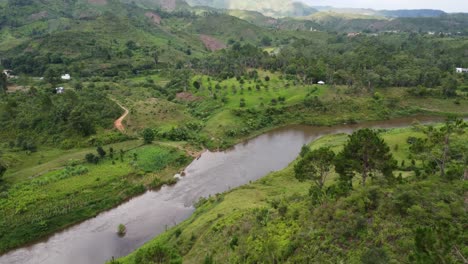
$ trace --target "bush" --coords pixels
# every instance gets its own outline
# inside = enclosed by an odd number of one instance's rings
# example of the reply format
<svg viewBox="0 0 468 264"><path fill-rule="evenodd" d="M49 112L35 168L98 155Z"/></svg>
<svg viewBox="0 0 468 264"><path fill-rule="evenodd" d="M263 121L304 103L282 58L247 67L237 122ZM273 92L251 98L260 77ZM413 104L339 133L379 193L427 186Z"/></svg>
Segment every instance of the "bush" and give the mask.
<svg viewBox="0 0 468 264"><path fill-rule="evenodd" d="M88 163L97 164L99 161L99 157L92 153L89 153L85 155L85 159Z"/></svg>
<svg viewBox="0 0 468 264"><path fill-rule="evenodd" d="M136 255L134 263L137 264L144 263L175 264L182 263L182 260L179 254L173 249L159 243L148 247L144 249L139 250Z"/></svg>
<svg viewBox="0 0 468 264"><path fill-rule="evenodd" d="M119 224L118 229L118 234L119 236L123 236L125 235L127 230L126 231L126 226L122 224Z"/></svg>
<svg viewBox="0 0 468 264"><path fill-rule="evenodd" d="M142 133L145 145L146 144L151 144L155 138L155 134L153 130L149 128L145 128Z"/></svg>

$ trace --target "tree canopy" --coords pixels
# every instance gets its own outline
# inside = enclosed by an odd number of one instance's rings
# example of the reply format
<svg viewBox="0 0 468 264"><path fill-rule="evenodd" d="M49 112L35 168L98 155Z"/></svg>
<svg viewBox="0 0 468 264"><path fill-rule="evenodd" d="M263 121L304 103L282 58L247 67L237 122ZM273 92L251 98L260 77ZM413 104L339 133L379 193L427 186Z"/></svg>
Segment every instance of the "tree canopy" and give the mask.
<svg viewBox="0 0 468 264"><path fill-rule="evenodd" d="M335 164L337 171L340 175L349 175L354 172L359 173L361 176L362 185L364 186L368 177L373 177L378 172L387 178L393 177L393 170L396 166L396 162L393 157L388 146L375 130L367 129L361 129L350 135L348 140L342 151L338 154L338 158Z"/></svg>
<svg viewBox="0 0 468 264"><path fill-rule="evenodd" d="M303 157L294 167L295 175L298 180L302 181L307 180L312 180L317 187L322 188L333 166L334 156L335 158L335 153L328 148L319 148L319 149L307 152Z"/></svg>

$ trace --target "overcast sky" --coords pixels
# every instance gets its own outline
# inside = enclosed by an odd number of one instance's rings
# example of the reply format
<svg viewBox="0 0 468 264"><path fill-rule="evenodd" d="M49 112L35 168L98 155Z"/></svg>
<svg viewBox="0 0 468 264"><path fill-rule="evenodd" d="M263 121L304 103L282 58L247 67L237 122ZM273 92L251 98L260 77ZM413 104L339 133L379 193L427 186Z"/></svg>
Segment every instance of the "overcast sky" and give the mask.
<svg viewBox="0 0 468 264"><path fill-rule="evenodd" d="M317 6L321 5L339 7L369 8L378 9L439 9L443 10L447 12L468 12L468 0L301 0L308 4Z"/></svg>

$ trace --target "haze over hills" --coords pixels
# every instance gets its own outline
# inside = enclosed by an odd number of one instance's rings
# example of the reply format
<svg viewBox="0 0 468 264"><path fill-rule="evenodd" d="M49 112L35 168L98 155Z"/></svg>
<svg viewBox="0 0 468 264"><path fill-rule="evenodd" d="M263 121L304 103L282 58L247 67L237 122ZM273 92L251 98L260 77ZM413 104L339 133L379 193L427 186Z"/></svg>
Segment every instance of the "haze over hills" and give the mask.
<svg viewBox="0 0 468 264"><path fill-rule="evenodd" d="M310 6L304 3L298 1L288 0L284 1L276 0L271 1L267 0L254 1L220 0L186 0L192 6L206 6L223 9L235 9L262 12L264 15L276 17L297 16L306 16L317 12L328 11L347 14L357 14L373 16L396 17L435 17L445 14L445 12L440 10L425 9L407 10L377 10L365 8L338 8L330 6Z"/></svg>
<svg viewBox="0 0 468 264"><path fill-rule="evenodd" d="M225 0L187 0L188 4L195 6L207 6L222 9L235 9L242 10L257 11L262 13L268 16L278 17L293 16L304 16L309 15L317 11L317 10L303 3L295 1L289 0L281 1L283 0L267 0L249 1L243 0L239 1Z"/></svg>

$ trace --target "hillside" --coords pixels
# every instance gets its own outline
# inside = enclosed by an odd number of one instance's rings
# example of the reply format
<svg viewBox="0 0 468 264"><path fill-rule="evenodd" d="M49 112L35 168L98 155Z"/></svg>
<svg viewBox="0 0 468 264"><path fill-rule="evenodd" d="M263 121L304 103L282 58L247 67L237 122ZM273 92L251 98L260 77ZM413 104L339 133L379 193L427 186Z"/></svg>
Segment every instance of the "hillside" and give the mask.
<svg viewBox="0 0 468 264"><path fill-rule="evenodd" d="M451 14L432 17L408 17L388 18L377 13L371 15L369 14L341 13L332 11L322 11L297 20L308 20L318 24L322 28L326 30L342 32L363 32L361 31L374 32L394 31L403 32L431 32L457 34L467 34L468 18L468 14Z"/></svg>
<svg viewBox="0 0 468 264"><path fill-rule="evenodd" d="M381 10L377 12L381 14L388 17L436 17L441 16L447 14L443 11L439 10L421 9L418 9L420 10Z"/></svg>
<svg viewBox="0 0 468 264"><path fill-rule="evenodd" d="M165 23L166 20L192 19L190 13L169 13L162 11L150 11L131 5L122 4L114 0L107 3L100 5L75 2L75 6L46 5L36 4L17 7L9 7L3 10L4 26L0 31L0 55L3 59L4 66L20 73L32 74L36 76L43 75L49 66L55 66L57 71L68 72L75 76L88 76L97 73L109 76L116 76L120 72L139 71L151 68L155 63L152 55L158 52L158 63L166 63L173 64L188 57L188 49L191 56L198 56L206 51L203 43L198 36L189 34L185 32L171 32L172 24ZM61 9L71 11L65 12L53 11ZM48 62L44 64L44 57L48 58ZM12 11L16 14L13 21ZM85 61L88 67L82 66Z"/></svg>
<svg viewBox="0 0 468 264"><path fill-rule="evenodd" d="M381 175L374 178L364 187L355 181L350 192L341 193L340 182L343 178L332 171L322 191L317 191L314 183L298 181L295 176L295 169L300 161L301 156L284 170L270 174L258 181L222 194L198 202L196 211L192 217L156 238L129 256L110 263L142 263L156 256L162 256L174 263L256 263L266 260L271 263L321 263L325 262L368 263L461 263L468 250L463 227L467 220L463 202L467 186L466 181L460 180L461 171L451 180L436 175L418 161L409 160L413 152L413 147L407 143L413 138L425 137L420 127L383 131L379 134L390 147L398 163L395 182L388 181ZM349 137L341 134L324 137L312 143L308 149L316 150L325 147L337 153L348 143ZM454 137L453 147L467 139L466 135Z"/></svg>

